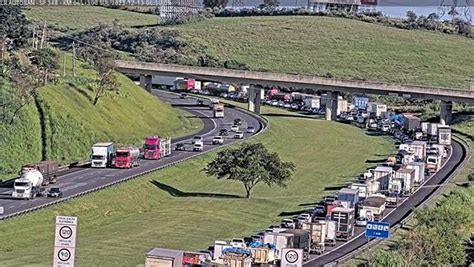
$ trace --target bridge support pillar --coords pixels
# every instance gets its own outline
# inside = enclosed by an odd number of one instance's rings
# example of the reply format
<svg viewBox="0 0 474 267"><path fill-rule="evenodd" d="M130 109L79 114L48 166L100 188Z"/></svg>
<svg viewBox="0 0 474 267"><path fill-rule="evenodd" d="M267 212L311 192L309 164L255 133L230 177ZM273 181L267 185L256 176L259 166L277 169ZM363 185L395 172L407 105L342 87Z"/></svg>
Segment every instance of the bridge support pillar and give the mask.
<svg viewBox="0 0 474 267"><path fill-rule="evenodd" d="M443 125L448 125L451 123L452 117L452 101L441 101L440 106L440 124Z"/></svg>
<svg viewBox="0 0 474 267"><path fill-rule="evenodd" d="M149 92L151 92L152 88L152 76L150 75L140 75L140 86Z"/></svg>
<svg viewBox="0 0 474 267"><path fill-rule="evenodd" d="M261 98L264 93L264 90L261 88L257 87L251 84L248 90L248 107L249 111L256 112L254 113L260 114Z"/></svg>
<svg viewBox="0 0 474 267"><path fill-rule="evenodd" d="M339 93L335 92L327 92L326 109L325 116L327 121L332 121L337 119L338 98Z"/></svg>

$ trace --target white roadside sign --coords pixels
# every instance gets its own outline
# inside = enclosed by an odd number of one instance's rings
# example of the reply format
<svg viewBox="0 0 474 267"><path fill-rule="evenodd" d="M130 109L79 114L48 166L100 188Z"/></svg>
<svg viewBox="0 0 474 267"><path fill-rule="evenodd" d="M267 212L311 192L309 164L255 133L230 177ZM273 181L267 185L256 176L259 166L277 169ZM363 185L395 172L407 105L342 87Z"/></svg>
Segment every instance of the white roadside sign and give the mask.
<svg viewBox="0 0 474 267"><path fill-rule="evenodd" d="M303 263L303 249L285 248L283 248L282 251L281 267L302 267Z"/></svg>
<svg viewBox="0 0 474 267"><path fill-rule="evenodd" d="M55 235L55 239L53 261L53 267L73 267L74 265L75 254L77 222L77 217L57 216L56 219Z"/></svg>
<svg viewBox="0 0 474 267"><path fill-rule="evenodd" d="M0 215L3 215L4 213L4 207L2 206L0 206Z"/></svg>

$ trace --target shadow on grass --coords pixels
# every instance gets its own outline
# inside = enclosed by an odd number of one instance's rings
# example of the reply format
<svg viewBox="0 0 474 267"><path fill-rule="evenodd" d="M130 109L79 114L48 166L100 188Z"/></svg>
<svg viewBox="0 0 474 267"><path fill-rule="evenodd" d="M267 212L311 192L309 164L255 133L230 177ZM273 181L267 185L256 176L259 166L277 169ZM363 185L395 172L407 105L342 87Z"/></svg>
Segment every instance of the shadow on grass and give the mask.
<svg viewBox="0 0 474 267"><path fill-rule="evenodd" d="M383 136L386 134L379 132L365 132L365 135L370 136Z"/></svg>
<svg viewBox="0 0 474 267"><path fill-rule="evenodd" d="M297 205L301 207L308 206L314 206L319 204L322 202L314 202L312 203L304 203Z"/></svg>
<svg viewBox="0 0 474 267"><path fill-rule="evenodd" d="M386 162L386 159L368 159L364 162L367 163L382 163Z"/></svg>
<svg viewBox="0 0 474 267"><path fill-rule="evenodd" d="M347 183L345 184L338 185L332 186L327 186L323 189L326 191L337 191L347 187L352 183Z"/></svg>
<svg viewBox="0 0 474 267"><path fill-rule="evenodd" d="M282 217L287 217L292 216L299 215L303 213L310 211L306 209L305 210L301 210L288 212L282 212L277 216Z"/></svg>
<svg viewBox="0 0 474 267"><path fill-rule="evenodd" d="M162 190L167 192L169 194L174 197L204 197L217 198L238 199L243 198L242 196L230 194L209 193L193 192L185 192L181 191L178 189L168 185L159 182L155 180L150 180L150 184L151 183L158 188Z"/></svg>

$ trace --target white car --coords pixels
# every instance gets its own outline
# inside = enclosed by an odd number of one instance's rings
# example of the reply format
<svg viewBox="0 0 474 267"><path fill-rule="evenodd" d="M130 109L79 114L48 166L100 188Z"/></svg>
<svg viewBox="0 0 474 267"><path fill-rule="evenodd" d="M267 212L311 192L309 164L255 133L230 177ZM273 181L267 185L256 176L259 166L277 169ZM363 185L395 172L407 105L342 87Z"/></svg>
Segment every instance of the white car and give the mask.
<svg viewBox="0 0 474 267"><path fill-rule="evenodd" d="M232 238L230 242L230 246L235 247L242 248L246 248L246 243L245 245L244 239L240 238Z"/></svg>
<svg viewBox="0 0 474 267"><path fill-rule="evenodd" d="M202 143L203 139L202 136L194 136L192 142L192 144L194 144L199 141L201 141Z"/></svg>
<svg viewBox="0 0 474 267"><path fill-rule="evenodd" d="M357 218L355 222L356 225L359 226L365 226L367 225L367 221L366 218L360 217L361 218Z"/></svg>
<svg viewBox="0 0 474 267"><path fill-rule="evenodd" d="M224 144L224 138L221 136L217 136L213 137L212 143L215 144L221 145Z"/></svg>
<svg viewBox="0 0 474 267"><path fill-rule="evenodd" d="M251 126L250 125L247 129L247 133L255 133L255 127Z"/></svg>
<svg viewBox="0 0 474 267"><path fill-rule="evenodd" d="M311 222L311 215L306 213L302 213L304 214L300 214L297 218L301 224L304 222Z"/></svg>
<svg viewBox="0 0 474 267"><path fill-rule="evenodd" d="M243 132L241 131L237 131L234 136L235 139L242 139L243 137Z"/></svg>
<svg viewBox="0 0 474 267"><path fill-rule="evenodd" d="M291 107L291 104L287 103L283 105L285 106L284 107L288 109L292 108Z"/></svg>
<svg viewBox="0 0 474 267"><path fill-rule="evenodd" d="M278 101L272 101L271 105L274 106L278 106L279 102L278 104Z"/></svg>
<svg viewBox="0 0 474 267"><path fill-rule="evenodd" d="M239 126L237 125L232 125L230 129L230 130L234 132L238 132L239 130Z"/></svg>
<svg viewBox="0 0 474 267"><path fill-rule="evenodd" d="M202 151L203 149L204 144L203 143L202 141L196 141L193 146L193 151Z"/></svg>

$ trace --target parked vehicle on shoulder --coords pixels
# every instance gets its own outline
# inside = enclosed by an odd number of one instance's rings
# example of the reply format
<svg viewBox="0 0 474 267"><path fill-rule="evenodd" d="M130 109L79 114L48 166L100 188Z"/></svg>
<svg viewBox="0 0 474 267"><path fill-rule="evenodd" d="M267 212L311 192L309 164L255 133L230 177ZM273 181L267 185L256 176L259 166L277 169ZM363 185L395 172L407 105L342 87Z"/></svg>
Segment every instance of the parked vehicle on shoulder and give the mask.
<svg viewBox="0 0 474 267"><path fill-rule="evenodd" d="M224 138L221 136L215 136L212 141L213 144L216 145L223 145L224 143Z"/></svg>
<svg viewBox="0 0 474 267"><path fill-rule="evenodd" d="M247 133L255 133L255 127L251 126L250 125L247 129Z"/></svg>
<svg viewBox="0 0 474 267"><path fill-rule="evenodd" d="M62 198L63 196L63 192L61 191L59 187L52 187L52 189L51 187L47 193L47 196L50 197Z"/></svg>
<svg viewBox="0 0 474 267"><path fill-rule="evenodd" d="M234 136L235 139L242 139L243 137L243 132L241 131L237 131Z"/></svg>
<svg viewBox="0 0 474 267"><path fill-rule="evenodd" d="M185 151L185 145L181 143L180 143L176 145L175 150L180 151Z"/></svg>
<svg viewBox="0 0 474 267"><path fill-rule="evenodd" d="M232 132L236 132L239 131L239 126L237 125L232 125L230 129Z"/></svg>

